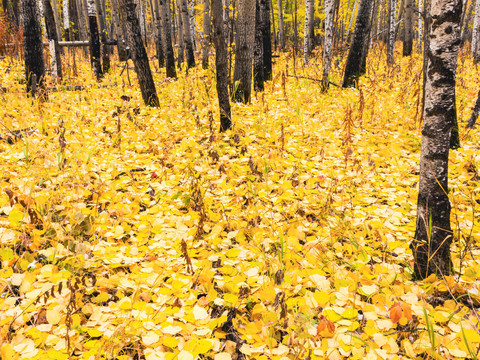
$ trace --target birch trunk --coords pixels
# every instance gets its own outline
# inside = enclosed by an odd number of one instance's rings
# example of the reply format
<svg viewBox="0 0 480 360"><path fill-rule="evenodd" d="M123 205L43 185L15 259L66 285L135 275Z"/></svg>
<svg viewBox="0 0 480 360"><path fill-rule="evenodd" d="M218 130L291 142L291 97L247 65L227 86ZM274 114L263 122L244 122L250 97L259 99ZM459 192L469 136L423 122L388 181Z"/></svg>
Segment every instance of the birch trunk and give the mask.
<svg viewBox="0 0 480 360"><path fill-rule="evenodd" d="M392 65L395 61L394 57L395 35L395 18L396 4L396 0L390 0L389 4L389 34L388 38L387 57L387 64Z"/></svg>
<svg viewBox="0 0 480 360"><path fill-rule="evenodd" d="M476 0L475 5L475 15L473 24L472 39L472 55L476 64L480 61L480 0Z"/></svg>
<svg viewBox="0 0 480 360"><path fill-rule="evenodd" d="M309 61L311 52L312 50L314 25L313 20L314 22L314 0L305 0L305 13L304 36L304 62L306 66Z"/></svg>
<svg viewBox="0 0 480 360"><path fill-rule="evenodd" d="M133 0L119 0L119 9L121 20L125 24L126 32L126 39L134 65L144 103L148 106L159 106L159 102L156 91L150 67L148 58L142 38L140 26L135 9L136 6Z"/></svg>
<svg viewBox="0 0 480 360"><path fill-rule="evenodd" d="M236 89L234 96L234 101L248 103L250 100L252 81L252 68L253 52L255 33L255 0L242 0L239 5L237 19L237 33L235 53L234 82Z"/></svg>
<svg viewBox="0 0 480 360"><path fill-rule="evenodd" d="M429 26L429 42L426 53L426 86L423 117L422 142L420 160L420 175L415 239L410 245L414 258L414 268L416 277L422 279L434 273L441 277L451 274L453 269L450 253L450 248L453 238L450 222L451 206L448 197L448 160L452 133L456 122L455 95L455 77L460 37L460 23L462 8L461 0L431 0L431 26Z"/></svg>
<svg viewBox="0 0 480 360"><path fill-rule="evenodd" d="M176 72L174 54L172 43L171 25L170 18L170 7L169 0L159 0L159 4L161 12L162 24L162 28L163 32L162 34L162 38L164 42L164 49L166 65L166 76L172 78L177 78Z"/></svg>
<svg viewBox="0 0 480 360"><path fill-rule="evenodd" d="M203 17L203 32L202 55L202 68L207 70L208 66L209 56L210 41L211 27L210 4L210 0L204 0Z"/></svg>
<svg viewBox="0 0 480 360"><path fill-rule="evenodd" d="M164 49L162 39L162 28L160 16L159 4L158 0L151 0L152 11L154 15L155 37L155 41L157 56L158 64L161 69L165 66L165 60Z"/></svg>
<svg viewBox="0 0 480 360"><path fill-rule="evenodd" d="M176 22L177 26L178 42L178 49L177 60L178 66L180 69L183 63L184 63L185 55L184 43L183 24L183 20L181 14L181 3L180 5L181 0L177 0L177 11Z"/></svg>
<svg viewBox="0 0 480 360"><path fill-rule="evenodd" d="M350 35L353 22L354 17L356 13L357 9L358 0L355 0L354 4L354 8L353 8L349 23L347 31L346 40L347 43L351 42L350 41Z"/></svg>
<svg viewBox="0 0 480 360"><path fill-rule="evenodd" d="M187 1L185 0L179 0L181 19L182 17L183 33L186 55L187 63L187 68L195 67L195 61L193 45L191 29L190 24L190 18L188 10Z"/></svg>
<svg viewBox="0 0 480 360"><path fill-rule="evenodd" d="M405 14L404 29L405 31L403 45L403 56L409 56L412 54L413 44L413 12L414 0L406 0L405 7Z"/></svg>
<svg viewBox="0 0 480 360"><path fill-rule="evenodd" d="M88 0L87 4L88 10L89 27L90 45L90 55L92 67L95 75L98 80L103 76L101 64L101 49L100 40L97 21L96 12L95 0Z"/></svg>
<svg viewBox="0 0 480 360"><path fill-rule="evenodd" d="M117 49L120 62L121 61L127 61L127 52L126 47L124 43L124 33L123 29L118 12L118 5L117 0L111 0L112 2L112 11L113 21L115 28L117 43Z"/></svg>
<svg viewBox="0 0 480 360"><path fill-rule="evenodd" d="M101 47L102 65L103 65L102 69L103 73L107 73L110 68L110 62L108 50L106 45L107 41L107 34L106 21L101 2L101 0L95 0L95 4L97 11L97 18L100 30L100 37L102 45Z"/></svg>
<svg viewBox="0 0 480 360"><path fill-rule="evenodd" d="M282 0L278 0L278 19L279 31L280 49L282 52L285 48L285 33L284 26L283 11Z"/></svg>
<svg viewBox="0 0 480 360"><path fill-rule="evenodd" d="M195 9L194 4L195 6L194 0L191 0L188 4L189 22L190 26L190 30L192 42L192 46L194 51L195 52L197 48L196 34L195 27Z"/></svg>
<svg viewBox="0 0 480 360"><path fill-rule="evenodd" d="M418 0L418 35L417 50L420 52L422 49L423 35L423 31L422 27L423 23L423 19L422 15L423 11L423 0Z"/></svg>
<svg viewBox="0 0 480 360"><path fill-rule="evenodd" d="M52 61L52 73L54 77L58 78L62 78L62 68L61 63L60 48L58 44L58 40L53 10L50 0L43 0L43 6L47 36L51 47L53 46L53 54L51 49L50 50L51 54L54 61Z"/></svg>
<svg viewBox="0 0 480 360"><path fill-rule="evenodd" d="M70 39L70 31L69 8L69 0L63 0L62 7L63 5L63 21L64 35L64 39L67 41L71 40Z"/></svg>
<svg viewBox="0 0 480 360"><path fill-rule="evenodd" d="M329 82L328 78L332 55L333 34L334 16L335 4L335 0L324 0L325 14L325 35L323 55L324 67L323 71L322 82L323 89L325 92L328 88Z"/></svg>
<svg viewBox="0 0 480 360"><path fill-rule="evenodd" d="M216 86L219 103L220 113L220 133L232 128L231 113L228 85L228 52L226 40L224 35L223 8L221 0L211 0L213 20L214 43L216 55Z"/></svg>

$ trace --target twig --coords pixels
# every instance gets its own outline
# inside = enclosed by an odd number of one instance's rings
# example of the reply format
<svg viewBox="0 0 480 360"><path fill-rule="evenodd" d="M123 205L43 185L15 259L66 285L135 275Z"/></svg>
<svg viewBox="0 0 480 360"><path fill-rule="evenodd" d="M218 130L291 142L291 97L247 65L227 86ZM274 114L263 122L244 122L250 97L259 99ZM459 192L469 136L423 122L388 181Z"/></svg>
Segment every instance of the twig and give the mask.
<svg viewBox="0 0 480 360"><path fill-rule="evenodd" d="M323 80L309 77L294 75L286 74L287 77L291 77L299 79L303 79L315 81L320 82ZM337 87L341 88L341 86L337 84L330 81L329 80L329 84L333 85Z"/></svg>

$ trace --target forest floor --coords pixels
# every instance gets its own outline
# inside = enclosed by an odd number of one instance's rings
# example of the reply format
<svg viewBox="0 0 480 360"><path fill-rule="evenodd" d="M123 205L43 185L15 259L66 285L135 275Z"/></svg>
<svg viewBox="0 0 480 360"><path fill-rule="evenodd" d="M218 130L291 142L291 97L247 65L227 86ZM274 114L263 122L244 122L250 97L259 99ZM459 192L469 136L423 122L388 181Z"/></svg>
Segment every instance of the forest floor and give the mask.
<svg viewBox="0 0 480 360"><path fill-rule="evenodd" d="M386 68L384 56L376 56L374 48L358 90L332 87L323 94L318 81L288 76L294 73L292 58L281 57L275 65L274 78L263 93L254 94L250 105L232 104L234 130L219 135L218 109L213 71L196 68L174 82L155 72L160 108L143 107L133 70L120 76L121 67L114 67L101 83L117 85L97 89L87 61L77 61L78 76L65 64L66 84L86 86L84 90L51 92L47 103L25 97L21 63L7 58L0 61L1 85L9 91L0 94L0 191L0 358L5 359L218 359L369 359L422 358L445 359L475 357L480 345L479 319L480 235L480 137L477 130L464 129L478 90L478 70L464 54L458 62L457 105L462 147L450 153L450 196L455 237L452 252L456 275L442 279L431 277L421 282L413 282L410 243L414 235L419 172L422 65L420 57L398 58L396 67ZM320 78L321 58L305 69L297 64L296 76ZM343 61L335 61L331 81L340 84Z"/></svg>

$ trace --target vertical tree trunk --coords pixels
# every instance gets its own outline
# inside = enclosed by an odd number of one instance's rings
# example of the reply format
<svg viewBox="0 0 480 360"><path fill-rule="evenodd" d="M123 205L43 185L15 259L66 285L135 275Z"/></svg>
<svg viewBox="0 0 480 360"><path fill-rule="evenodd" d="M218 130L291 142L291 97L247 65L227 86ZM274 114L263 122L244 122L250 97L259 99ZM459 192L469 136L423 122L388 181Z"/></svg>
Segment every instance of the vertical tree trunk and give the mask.
<svg viewBox="0 0 480 360"><path fill-rule="evenodd" d="M100 29L100 37L102 44L101 48L102 64L103 65L102 72L107 73L110 68L110 61L107 46L106 47L107 40L107 36L106 19L102 7L101 0L95 0L95 4L97 11L97 16L98 22Z"/></svg>
<svg viewBox="0 0 480 360"><path fill-rule="evenodd" d="M158 0L151 0L151 5L152 11L154 15L155 37L156 50L159 67L162 68L165 66L165 60L164 49L162 39L162 28L160 16L159 4Z"/></svg>
<svg viewBox="0 0 480 360"><path fill-rule="evenodd" d="M284 26L283 11L282 0L277 0L278 2L278 17L279 35L280 45L280 49L282 52L285 48L285 33Z"/></svg>
<svg viewBox="0 0 480 360"><path fill-rule="evenodd" d="M472 55L474 59L474 62L477 63L480 61L480 0L476 0L475 5L475 15L473 24L472 39Z"/></svg>
<svg viewBox="0 0 480 360"><path fill-rule="evenodd" d="M196 33L195 28L195 9L194 4L195 6L194 0L191 0L188 4L188 11L189 17L190 31L192 42L193 51L195 52L197 49Z"/></svg>
<svg viewBox="0 0 480 360"><path fill-rule="evenodd" d="M203 32L202 55L202 69L208 69L209 54L210 42L211 24L210 7L210 0L204 0L203 17Z"/></svg>
<svg viewBox="0 0 480 360"><path fill-rule="evenodd" d="M43 0L43 4L44 12L45 22L47 33L47 37L49 41L53 41L53 47L55 64L52 68L54 76L58 78L62 78L62 69L60 51L57 34L56 32L56 28L53 10L50 0Z"/></svg>
<svg viewBox="0 0 480 360"><path fill-rule="evenodd" d="M311 52L313 47L314 20L314 0L305 0L305 13L304 36L304 62L306 66L309 61Z"/></svg>
<svg viewBox="0 0 480 360"><path fill-rule="evenodd" d="M276 32L275 21L275 13L273 5L273 0L269 0L269 5L268 3L269 8L269 12L271 15L271 21L269 27L271 27L273 31L273 47L276 53L277 49L277 43L278 41ZM272 42L272 38L270 35L270 42Z"/></svg>
<svg viewBox="0 0 480 360"><path fill-rule="evenodd" d="M361 0L360 3L356 20L353 38L348 55L345 70L343 85L343 87L349 87L356 86L358 79L362 72L362 67L361 60L365 53L365 40L369 33L370 29L370 19L373 7L374 0Z"/></svg>
<svg viewBox="0 0 480 360"><path fill-rule="evenodd" d="M272 11L271 4L271 0L265 0L265 6L263 13L262 11L263 21L263 52L264 80L268 81L273 79L272 47L271 30L270 14Z"/></svg>
<svg viewBox="0 0 480 360"><path fill-rule="evenodd" d="M61 24L60 22L61 20L59 15L58 10L57 0L53 0L52 4L54 13L56 26L57 36L59 40L59 42L62 38Z"/></svg>
<svg viewBox="0 0 480 360"><path fill-rule="evenodd" d="M418 31L418 35L417 50L420 52L422 50L423 36L423 27L422 29L423 21L423 15L422 17L423 11L423 0L418 0L418 27L417 25Z"/></svg>
<svg viewBox="0 0 480 360"><path fill-rule="evenodd" d="M354 6L350 19L347 31L346 40L347 43L350 43L350 35L353 22L354 17L356 13L357 9L358 0L355 0L354 2Z"/></svg>
<svg viewBox="0 0 480 360"><path fill-rule="evenodd" d="M140 33L145 46L148 46L147 37L145 14L144 1L142 0L138 0L138 17L140 29Z"/></svg>
<svg viewBox="0 0 480 360"><path fill-rule="evenodd" d="M230 101L228 87L228 62L227 53L228 53L226 40L224 34L223 11L222 0L211 0L213 20L214 43L216 55L216 75L217 83L216 85L220 111L220 132L222 132L232 128Z"/></svg>
<svg viewBox="0 0 480 360"><path fill-rule="evenodd" d="M414 267L416 276L423 279L431 274L448 275L452 273L452 264L450 256L450 245L453 241L450 220L450 214L451 208L448 197L448 166L449 150L452 133L456 120L455 99L455 77L460 37L460 21L462 9L462 4L460 0L431 0L431 23L429 35L430 40L427 49L425 58L427 73L423 118L422 140L420 162L420 176L415 239L410 245L414 258Z"/></svg>
<svg viewBox="0 0 480 360"><path fill-rule="evenodd" d="M475 105L473 111L472 109L472 114L469 120L468 121L467 128L473 128L478 118L480 111L480 91L479 91Z"/></svg>
<svg viewBox="0 0 480 360"><path fill-rule="evenodd" d="M70 28L69 9L69 0L63 0L63 21L64 35L64 39L67 41L71 40L70 39Z"/></svg>
<svg viewBox="0 0 480 360"><path fill-rule="evenodd" d="M255 0L242 0L239 5L237 19L237 31L234 74L234 81L236 88L234 95L234 101L248 103L250 100L252 81L252 68L253 52L255 33Z"/></svg>
<svg viewBox="0 0 480 360"><path fill-rule="evenodd" d="M264 90L264 57L263 34L264 30L263 28L265 25L262 20L263 20L263 16L262 11L264 11L264 4L267 0L256 0L255 25L255 36L254 59L254 69L253 67L254 87L255 91L259 92Z"/></svg>
<svg viewBox="0 0 480 360"><path fill-rule="evenodd" d="M24 50L25 68L27 84L27 92L32 93L32 87L36 87L37 84L32 84L32 77L37 79L39 87L43 93L44 85L45 70L43 50L42 34L38 10L36 0L22 0L22 22L24 42Z"/></svg>
<svg viewBox="0 0 480 360"><path fill-rule="evenodd" d="M180 14L182 19L183 31L183 39L185 46L187 65L188 68L191 68L195 66L195 61L193 45L191 29L190 24L190 18L188 10L187 1L185 0L179 0Z"/></svg>
<svg viewBox="0 0 480 360"><path fill-rule="evenodd" d="M92 67L95 75L99 80L103 75L102 70L100 58L101 56L101 49L100 40L96 15L96 11L95 0L88 0L87 4L88 8L89 31L90 39L90 55Z"/></svg>
<svg viewBox="0 0 480 360"><path fill-rule="evenodd" d="M118 12L118 5L117 0L111 0L112 2L112 10L113 22L115 27L117 43L117 49L120 62L121 61L127 61L127 56L128 58L126 47L124 43L124 34L120 19Z"/></svg>
<svg viewBox="0 0 480 360"><path fill-rule="evenodd" d="M159 102L156 91L146 51L142 40L140 26L135 10L136 4L131 0L119 0L119 9L121 20L125 24L126 32L126 38L132 59L134 63L135 71L137 75L144 103L148 106L159 106Z"/></svg>
<svg viewBox="0 0 480 360"><path fill-rule="evenodd" d="M69 2L70 32L70 38L73 40L79 40L79 20L78 13L77 4L76 0L70 0Z"/></svg>
<svg viewBox="0 0 480 360"><path fill-rule="evenodd" d="M409 56L412 54L413 44L413 12L414 0L406 0L405 7L405 17L404 26L405 32L403 44L403 56Z"/></svg>
<svg viewBox="0 0 480 360"><path fill-rule="evenodd" d="M395 61L394 57L395 35L395 18L396 4L396 0L390 0L389 5L390 3L389 10L389 14L388 18L389 22L389 28L387 54L387 64L392 65Z"/></svg>
<svg viewBox="0 0 480 360"><path fill-rule="evenodd" d="M328 90L329 82L328 78L332 55L333 34L334 16L335 4L335 0L325 0L324 4L325 10L325 39L324 43L323 56L324 66L322 80L322 86L324 91Z"/></svg>
<svg viewBox="0 0 480 360"><path fill-rule="evenodd" d="M183 0L177 0L177 13L178 15L176 17L177 23L178 45L178 49L177 60L179 68L181 68L181 67L184 62L185 57L184 44L183 21L181 14L181 1Z"/></svg>
<svg viewBox="0 0 480 360"><path fill-rule="evenodd" d="M166 73L167 77L172 78L177 78L176 72L174 54L172 43L171 29L170 14L170 9L169 0L159 0L162 22L162 31L163 29L162 38L164 42L164 49L166 64Z"/></svg>

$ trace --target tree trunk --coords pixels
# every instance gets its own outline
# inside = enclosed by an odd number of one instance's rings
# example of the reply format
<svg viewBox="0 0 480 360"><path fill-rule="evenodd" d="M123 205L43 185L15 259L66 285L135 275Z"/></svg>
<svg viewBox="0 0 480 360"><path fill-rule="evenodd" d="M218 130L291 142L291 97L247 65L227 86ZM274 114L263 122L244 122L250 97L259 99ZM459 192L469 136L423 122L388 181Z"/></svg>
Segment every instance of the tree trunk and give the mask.
<svg viewBox="0 0 480 360"><path fill-rule="evenodd" d="M193 45L191 29L190 24L190 18L188 10L187 1L185 0L179 0L180 14L181 14L183 29L183 34L186 54L187 64L187 68L195 67L195 61Z"/></svg>
<svg viewBox="0 0 480 360"><path fill-rule="evenodd" d="M79 34L79 40L83 40L87 39L86 23L84 10L82 5L82 1L78 0L76 0L76 5L78 22Z"/></svg>
<svg viewBox="0 0 480 360"><path fill-rule="evenodd" d="M353 8L349 23L347 31L346 40L347 43L351 42L350 41L350 35L353 22L354 17L357 9L358 0L355 0L354 4L354 8Z"/></svg>
<svg viewBox="0 0 480 360"><path fill-rule="evenodd" d="M272 49L271 26L270 18L270 14L272 11L271 4L271 0L265 0L265 6L263 13L262 11L263 21L263 55L264 77L264 81L269 81L273 79Z"/></svg>
<svg viewBox="0 0 480 360"><path fill-rule="evenodd" d="M127 61L128 56L125 44L124 43L124 33L123 29L118 12L118 5L117 0L111 0L112 2L112 8L113 22L115 26L116 35L117 43L117 49L120 62L121 61Z"/></svg>
<svg viewBox="0 0 480 360"><path fill-rule="evenodd" d="M263 20L263 16L262 11L264 11L264 4L267 0L256 0L255 30L255 37L254 60L254 68L253 72L254 82L254 87L255 91L259 92L264 90L264 57L263 34L264 30L263 28L265 25L262 20Z"/></svg>
<svg viewBox="0 0 480 360"><path fill-rule="evenodd" d="M361 0L359 7L354 31L353 40L351 44L347 59L344 76L343 87L350 87L355 86L362 72L362 67L361 60L365 53L365 40L369 33L370 29L370 19L373 7L374 0Z"/></svg>
<svg viewBox="0 0 480 360"><path fill-rule="evenodd" d="M159 106L159 102L156 91L146 51L142 40L140 26L135 10L136 5L134 4L133 0L119 0L119 9L121 20L125 24L126 32L126 38L127 42L137 75L144 103L148 106Z"/></svg>
<svg viewBox="0 0 480 360"><path fill-rule="evenodd" d="M474 62L477 63L480 61L480 0L476 0L475 5L475 15L473 24L472 39L472 55L474 59Z"/></svg>
<svg viewBox="0 0 480 360"><path fill-rule="evenodd" d="M163 68L165 65L165 57L163 48L162 35L162 27L160 17L159 5L158 0L151 0L151 5L152 11L154 15L155 39L156 50L159 68Z"/></svg>
<svg viewBox="0 0 480 360"><path fill-rule="evenodd" d="M203 17L203 31L202 54L202 69L208 69L209 54L210 42L211 24L210 5L210 0L204 0Z"/></svg>
<svg viewBox="0 0 480 360"><path fill-rule="evenodd" d="M88 6L89 33L90 37L90 55L92 67L95 75L98 80L103 76L100 59L101 55L101 51L100 40L96 15L96 11L95 0L88 0L87 6Z"/></svg>
<svg viewBox="0 0 480 360"><path fill-rule="evenodd" d="M423 21L423 15L422 17L423 11L423 0L418 0L418 36L417 49L419 52L422 50L423 34L423 27L422 29Z"/></svg>
<svg viewBox="0 0 480 360"><path fill-rule="evenodd" d="M389 10L389 18L388 16L389 24L388 22L389 28L388 44L387 51L387 64L391 65L395 63L394 57L395 35L395 18L396 4L396 0L390 0L389 5L390 3Z"/></svg>
<svg viewBox="0 0 480 360"><path fill-rule="evenodd" d="M63 0L63 19L64 37L65 41L70 41L70 28L69 9L69 0Z"/></svg>
<svg viewBox="0 0 480 360"><path fill-rule="evenodd" d="M181 67L184 62L185 57L184 44L183 23L183 20L181 14L181 1L183 0L177 0L177 11L176 22L177 26L178 42L178 49L177 60L179 68L181 68Z"/></svg>
<svg viewBox="0 0 480 360"><path fill-rule="evenodd" d="M192 42L193 51L195 52L197 49L197 45L195 27L195 13L194 0L191 0L188 4L189 21L190 27L190 31Z"/></svg>
<svg viewBox="0 0 480 360"><path fill-rule="evenodd" d="M32 84L35 77L38 82L39 87L43 93L44 86L45 70L43 50L42 34L38 10L36 0L22 0L22 22L24 42L24 52L25 66L27 85L27 93L32 93L32 87L35 88L37 84Z"/></svg>
<svg viewBox="0 0 480 360"><path fill-rule="evenodd" d="M239 5L237 19L237 31L234 74L234 81L236 88L234 95L234 100L237 102L241 102L248 103L250 100L252 80L252 67L253 53L255 34L255 0L242 0Z"/></svg>
<svg viewBox="0 0 480 360"><path fill-rule="evenodd" d="M62 69L60 52L60 48L58 44L58 40L53 10L50 0L43 0L43 4L44 12L45 22L47 33L47 37L49 41L53 41L54 61L54 66L52 66L52 74L58 78L62 78Z"/></svg>
<svg viewBox="0 0 480 360"><path fill-rule="evenodd" d="M450 256L450 245L453 239L450 223L450 214L451 208L448 197L448 166L449 150L452 133L456 120L455 99L455 77L460 38L460 23L462 8L461 0L431 0L431 23L429 35L430 40L427 48L425 61L427 70L426 86L423 117L422 143L421 147L419 191L417 207L417 215L415 239L410 245L414 258L415 277L422 279L432 274L443 276L452 274L452 264Z"/></svg>
<svg viewBox="0 0 480 360"><path fill-rule="evenodd" d="M324 91L328 90L329 82L328 78L332 55L333 34L334 16L335 4L335 0L324 0L325 14L325 39L324 43L323 56L324 66L322 80L322 86Z"/></svg>
<svg viewBox="0 0 480 360"><path fill-rule="evenodd" d="M107 35L106 21L102 6L100 0L95 0L95 4L97 11L97 16L98 22L100 29L100 37L102 44L101 48L102 62L103 67L102 68L102 73L107 73L110 68L110 61L107 46L106 47L107 39Z"/></svg>
<svg viewBox="0 0 480 360"><path fill-rule="evenodd" d="M79 33L79 20L78 13L77 4L76 0L70 0L69 2L70 24L70 36L71 40L80 40Z"/></svg>
<svg viewBox="0 0 480 360"><path fill-rule="evenodd" d="M277 0L278 2L278 17L279 35L280 45L280 49L282 52L285 48L285 33L284 26L283 11L282 0Z"/></svg>
<svg viewBox="0 0 480 360"><path fill-rule="evenodd" d="M169 0L159 0L160 7L162 20L162 28L163 32L162 35L162 39L164 42L164 49L166 64L166 76L170 78L177 78L176 72L174 54L172 43L171 29L170 14L170 9Z"/></svg>
<svg viewBox="0 0 480 360"><path fill-rule="evenodd" d="M228 62L227 53L228 53L226 40L224 36L223 9L222 0L211 0L213 20L214 42L216 57L216 86L219 103L220 113L220 133L232 128L231 114L230 101L228 87Z"/></svg>
<svg viewBox="0 0 480 360"><path fill-rule="evenodd" d="M480 91L479 91L475 105L470 118L468 121L467 128L473 128L478 118L480 111Z"/></svg>
<svg viewBox="0 0 480 360"><path fill-rule="evenodd" d="M305 13L304 36L304 62L306 66L309 61L311 52L313 47L314 23L314 0L305 0Z"/></svg>
<svg viewBox="0 0 480 360"><path fill-rule="evenodd" d="M404 27L405 31L403 45L403 56L409 56L412 54L413 44L413 12L414 0L406 0L405 7L405 16Z"/></svg>

